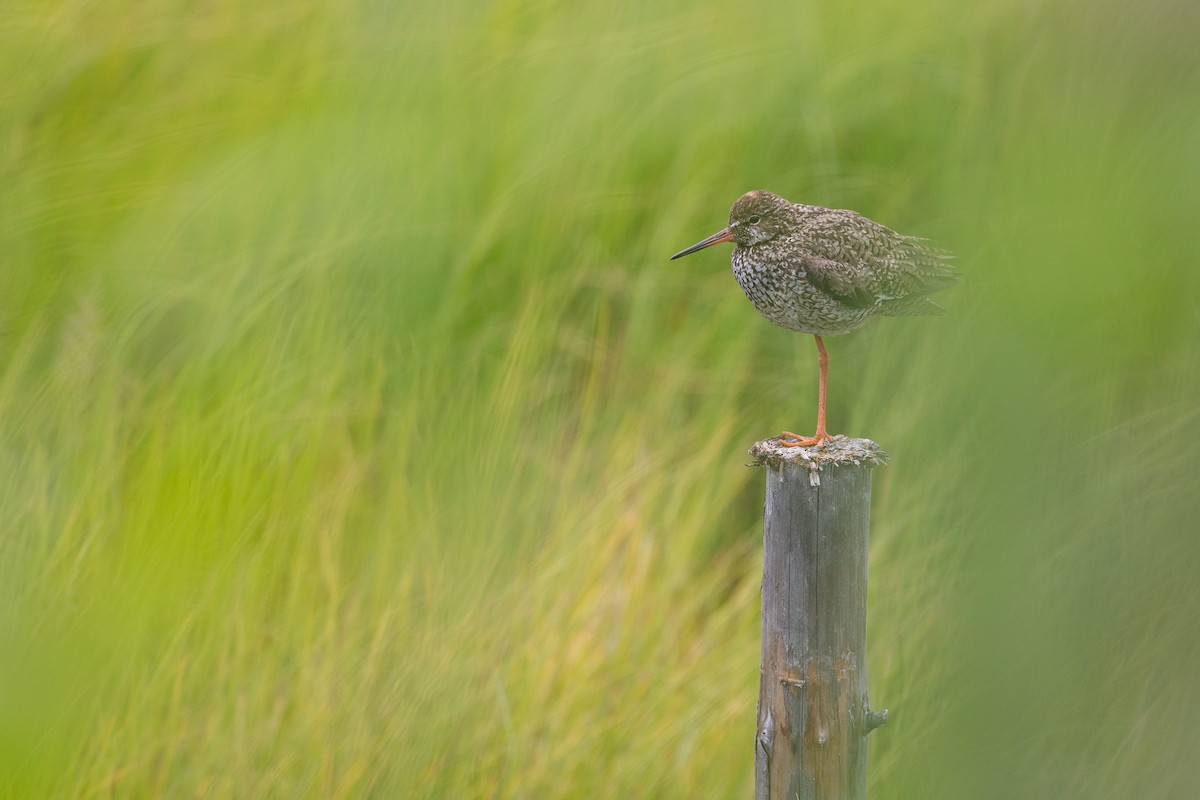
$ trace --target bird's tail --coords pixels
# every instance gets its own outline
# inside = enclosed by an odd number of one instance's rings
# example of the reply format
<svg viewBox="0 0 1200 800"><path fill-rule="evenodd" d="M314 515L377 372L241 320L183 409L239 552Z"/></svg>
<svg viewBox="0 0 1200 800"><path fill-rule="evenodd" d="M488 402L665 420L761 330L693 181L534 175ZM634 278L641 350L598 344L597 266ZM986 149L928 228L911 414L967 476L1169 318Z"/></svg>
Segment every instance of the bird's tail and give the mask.
<svg viewBox="0 0 1200 800"><path fill-rule="evenodd" d="M949 253L929 245L919 239L907 238L908 251L907 256L908 266L906 278L899 296L883 300L880 304L879 313L888 316L927 315L944 313L942 309L926 296L945 289L962 281L963 276L948 263L953 258Z"/></svg>
<svg viewBox="0 0 1200 800"><path fill-rule="evenodd" d="M879 313L884 316L936 315L945 314L944 310L927 297L908 297L882 301L879 306Z"/></svg>

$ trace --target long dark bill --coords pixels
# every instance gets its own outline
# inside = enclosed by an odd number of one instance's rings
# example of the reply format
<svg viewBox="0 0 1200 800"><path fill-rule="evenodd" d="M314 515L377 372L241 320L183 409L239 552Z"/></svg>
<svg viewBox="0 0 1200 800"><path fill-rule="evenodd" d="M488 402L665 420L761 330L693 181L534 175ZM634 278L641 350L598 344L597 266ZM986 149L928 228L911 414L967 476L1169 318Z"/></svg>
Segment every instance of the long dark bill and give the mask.
<svg viewBox="0 0 1200 800"><path fill-rule="evenodd" d="M670 260L674 260L697 251L713 245L732 240L732 234L729 228L726 228L679 252L673 255Z"/></svg>

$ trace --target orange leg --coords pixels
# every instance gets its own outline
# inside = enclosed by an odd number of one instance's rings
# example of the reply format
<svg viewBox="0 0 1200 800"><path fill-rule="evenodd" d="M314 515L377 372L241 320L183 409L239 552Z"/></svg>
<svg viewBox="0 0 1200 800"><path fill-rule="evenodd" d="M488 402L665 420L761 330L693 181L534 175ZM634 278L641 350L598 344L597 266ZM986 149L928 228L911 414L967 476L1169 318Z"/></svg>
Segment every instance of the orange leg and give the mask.
<svg viewBox="0 0 1200 800"><path fill-rule="evenodd" d="M826 400L828 376L828 355L821 337L814 335L819 355L819 390L817 430L813 437L803 437L788 431L781 432L780 445L788 447L805 446L819 446L825 441L831 438L826 429Z"/></svg>

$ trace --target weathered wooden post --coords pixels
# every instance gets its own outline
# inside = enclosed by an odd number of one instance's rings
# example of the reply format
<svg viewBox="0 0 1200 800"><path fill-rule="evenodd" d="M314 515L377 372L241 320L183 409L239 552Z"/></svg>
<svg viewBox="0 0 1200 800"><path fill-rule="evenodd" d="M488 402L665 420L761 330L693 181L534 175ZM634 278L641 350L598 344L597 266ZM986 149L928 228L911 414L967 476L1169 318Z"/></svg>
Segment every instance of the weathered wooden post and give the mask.
<svg viewBox="0 0 1200 800"><path fill-rule="evenodd" d="M886 457L873 441L836 436L819 448L784 448L774 438L756 443L749 453L767 470L764 530L764 569L762 587L762 643L755 762L755 800L862 800L866 798L867 734L886 720L887 712L873 713L868 707L866 657L866 590L871 468L884 464Z"/></svg>

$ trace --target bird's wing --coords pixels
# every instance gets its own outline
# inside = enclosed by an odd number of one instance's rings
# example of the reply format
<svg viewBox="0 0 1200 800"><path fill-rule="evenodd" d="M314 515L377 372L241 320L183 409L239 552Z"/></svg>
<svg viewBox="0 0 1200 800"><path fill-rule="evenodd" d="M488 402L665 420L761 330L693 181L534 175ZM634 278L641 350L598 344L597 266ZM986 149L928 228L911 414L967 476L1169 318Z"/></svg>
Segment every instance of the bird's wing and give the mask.
<svg viewBox="0 0 1200 800"><path fill-rule="evenodd" d="M902 298L923 296L957 283L961 276L946 263L950 256L916 238L902 235L855 212L844 210L823 209L811 218L804 232L806 248L815 260L814 268L809 270L809 280L817 287L849 305L860 307Z"/></svg>
<svg viewBox="0 0 1200 800"><path fill-rule="evenodd" d="M845 305L854 308L870 308L880 299L878 282L870 271L862 262L852 263L842 263L806 253L800 260L799 266L803 271L808 282L816 289Z"/></svg>

